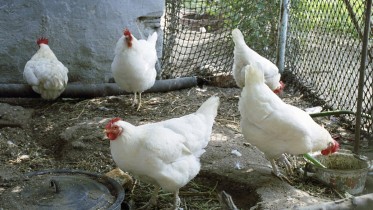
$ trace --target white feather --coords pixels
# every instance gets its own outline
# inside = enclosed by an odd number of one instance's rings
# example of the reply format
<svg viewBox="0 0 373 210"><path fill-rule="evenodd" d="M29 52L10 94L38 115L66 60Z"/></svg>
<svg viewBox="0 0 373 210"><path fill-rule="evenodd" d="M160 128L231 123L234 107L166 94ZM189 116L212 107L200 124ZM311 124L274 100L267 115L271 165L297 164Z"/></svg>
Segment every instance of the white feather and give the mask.
<svg viewBox="0 0 373 210"><path fill-rule="evenodd" d="M68 81L68 70L57 58L53 52L47 44L41 44L39 49L30 60L26 63L23 74L24 78L28 84L32 86L32 89L36 92L40 94L43 99L51 100L55 99L60 96L65 89Z"/></svg>
<svg viewBox="0 0 373 210"><path fill-rule="evenodd" d="M270 88L272 90L279 89L277 88L281 87L280 80L281 75L278 70L277 66L267 59L263 57L246 45L243 35L240 30L236 28L232 32L232 37L235 44L234 53L233 76L237 84L240 88L244 87L245 83L245 72L244 67L248 65L260 70L264 73L265 78L265 82Z"/></svg>
<svg viewBox="0 0 373 210"><path fill-rule="evenodd" d="M202 104L200 108L194 113L188 115L159 122L137 126L135 126L127 122L119 121L113 124L122 127L123 133L116 139L110 141L110 145L112 156L119 168L129 172L146 182L161 186L165 191L175 192L185 185L199 173L200 167L200 157L204 152L209 141L215 116L216 116L219 103L219 97L213 96Z"/></svg>

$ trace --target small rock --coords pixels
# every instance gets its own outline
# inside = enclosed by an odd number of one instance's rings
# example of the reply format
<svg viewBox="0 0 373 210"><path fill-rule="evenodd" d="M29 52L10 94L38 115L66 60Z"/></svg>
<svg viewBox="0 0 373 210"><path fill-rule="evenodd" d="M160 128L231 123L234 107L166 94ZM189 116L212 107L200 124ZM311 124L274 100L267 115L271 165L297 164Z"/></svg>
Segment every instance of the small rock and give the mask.
<svg viewBox="0 0 373 210"><path fill-rule="evenodd" d="M232 149L231 154L235 155L239 157L243 156L242 155L238 150L233 150Z"/></svg>
<svg viewBox="0 0 373 210"><path fill-rule="evenodd" d="M240 162L236 162L234 168L239 170L242 169L241 164L240 166Z"/></svg>
<svg viewBox="0 0 373 210"><path fill-rule="evenodd" d="M16 147L18 146L11 141L9 140L8 139L7 143L9 146L10 147Z"/></svg>
<svg viewBox="0 0 373 210"><path fill-rule="evenodd" d="M130 192L133 188L134 184L134 182L132 178L129 174L124 172L120 169L118 168L116 168L111 171L106 173L105 175L113 179L119 183L121 185L122 185L125 190L129 190Z"/></svg>
<svg viewBox="0 0 373 210"><path fill-rule="evenodd" d="M97 108L102 111L108 111L113 110L106 107L102 106Z"/></svg>
<svg viewBox="0 0 373 210"><path fill-rule="evenodd" d="M29 160L30 158L30 156L28 155L22 155L17 158L18 159L21 161L25 160Z"/></svg>
<svg viewBox="0 0 373 210"><path fill-rule="evenodd" d="M73 148L78 149L84 149L86 146L84 143L78 140L74 141L72 141L71 144Z"/></svg>

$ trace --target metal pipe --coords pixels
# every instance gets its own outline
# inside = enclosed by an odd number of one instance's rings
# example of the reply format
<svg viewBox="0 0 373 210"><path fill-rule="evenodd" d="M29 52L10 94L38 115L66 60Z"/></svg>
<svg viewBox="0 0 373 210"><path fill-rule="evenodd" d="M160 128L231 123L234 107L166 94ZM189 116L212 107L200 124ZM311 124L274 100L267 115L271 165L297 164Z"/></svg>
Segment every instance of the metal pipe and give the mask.
<svg viewBox="0 0 373 210"><path fill-rule="evenodd" d="M336 116L344 114L350 114L355 116L358 114L352 111L346 110L335 110L333 111L328 111L316 113L311 113L310 116L313 117L320 117L329 116L333 115ZM361 116L367 118L367 119L371 119L373 117L369 114L365 113L361 113Z"/></svg>
<svg viewBox="0 0 373 210"><path fill-rule="evenodd" d="M286 43L286 39L288 24L288 15L289 11L288 8L289 4L288 0L282 0L281 9L281 15L280 20L281 24L280 28L278 44L277 63L278 69L279 67L279 72L282 74L284 70L285 66L285 57Z"/></svg>
<svg viewBox="0 0 373 210"><path fill-rule="evenodd" d="M100 97L114 95L119 95L130 94L123 90L115 83L90 84L74 83L69 83L64 91L60 97L67 98L87 98ZM181 78L162 80L156 80L156 81L153 87L144 92L165 92L187 88L194 87L192 86L200 85L203 81L195 77L185 77ZM31 98L37 98L41 96L34 92L30 86L26 84L0 84L0 97L8 97L12 98L16 97Z"/></svg>
<svg viewBox="0 0 373 210"><path fill-rule="evenodd" d="M360 140L360 134L361 130L360 128L361 124L362 108L363 97L364 79L366 67L367 53L369 39L370 27L370 22L372 6L372 0L367 0L366 3L365 23L363 39L362 52L360 68L359 75L358 88L357 109L355 127L355 131L354 152L355 154L359 154Z"/></svg>

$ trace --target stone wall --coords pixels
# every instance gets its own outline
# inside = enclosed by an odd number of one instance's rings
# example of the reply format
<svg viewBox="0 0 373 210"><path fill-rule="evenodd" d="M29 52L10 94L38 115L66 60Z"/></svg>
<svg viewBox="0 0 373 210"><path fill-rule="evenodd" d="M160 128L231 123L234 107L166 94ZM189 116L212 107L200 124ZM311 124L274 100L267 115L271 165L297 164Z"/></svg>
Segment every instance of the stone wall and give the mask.
<svg viewBox="0 0 373 210"><path fill-rule="evenodd" d="M38 49L36 42L37 38L43 36L49 38L49 45L60 61L69 68L69 82L94 83L107 82L111 76L110 66L114 56L114 48L125 27L129 28L136 37L146 37L156 29L159 37L157 44L158 57L161 57L162 49L162 32L160 26L160 19L164 11L164 0L79 0L11 0L0 0L0 75L0 83L25 83L22 75L25 64Z"/></svg>

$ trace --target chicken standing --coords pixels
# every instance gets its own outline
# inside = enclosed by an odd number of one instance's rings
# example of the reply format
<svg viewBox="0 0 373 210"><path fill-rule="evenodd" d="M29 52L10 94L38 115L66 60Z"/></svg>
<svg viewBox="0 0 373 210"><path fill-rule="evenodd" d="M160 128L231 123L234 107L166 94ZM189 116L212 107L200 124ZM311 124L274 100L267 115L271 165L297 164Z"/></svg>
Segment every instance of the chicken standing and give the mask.
<svg viewBox="0 0 373 210"><path fill-rule="evenodd" d="M138 104L137 111L141 106L141 93L154 85L156 77L156 72L155 65L157 61L156 45L157 37L157 33L155 32L146 39L148 40L137 40L128 29L124 29L123 35L117 42L115 50L115 56L111 66L111 68L115 82L123 89L128 92L133 92L134 96L133 105ZM139 101L137 101L137 93L139 93Z"/></svg>
<svg viewBox="0 0 373 210"><path fill-rule="evenodd" d="M235 80L237 85L242 89L245 85L245 74L244 67L248 65L252 66L257 69L263 71L265 79L265 84L272 90L276 93L280 93L284 88L284 84L280 81L281 75L277 66L267 59L263 57L246 45L243 35L240 30L236 28L232 32L232 37L235 44L234 51L233 76Z"/></svg>
<svg viewBox="0 0 373 210"><path fill-rule="evenodd" d="M291 171L291 167L284 154L286 153L296 155L322 150L322 155L327 155L335 152L339 149L339 144L331 136L328 131L314 121L309 114L298 108L285 103L274 93L270 89L264 82L264 77L263 72L249 66L245 66L245 87L243 88L239 102L239 109L241 116L241 130L246 140L255 146L264 153L266 157L271 163L274 174L279 177L284 177L278 170L275 160L281 157L284 161L287 171Z"/></svg>
<svg viewBox="0 0 373 210"><path fill-rule="evenodd" d="M210 139L212 128L219 104L219 97L213 96L206 100L196 112L188 115L159 122L136 126L117 118L112 119L105 127L105 132L110 141L111 154L115 162L120 169L131 173L136 177L144 181L155 185L155 189L150 200L145 207L150 208L156 204L159 188L174 193L174 203L173 208L176 209L180 206L179 189L184 186L200 172L200 157L205 151L204 149L207 145Z"/></svg>
<svg viewBox="0 0 373 210"><path fill-rule="evenodd" d="M68 70L57 58L53 52L48 45L48 39L44 38L37 39L37 44L39 45L39 49L26 64L24 69L23 76L26 81L32 88L36 93L40 94L43 99L51 100L55 99L60 96L65 89L68 81Z"/></svg>

